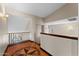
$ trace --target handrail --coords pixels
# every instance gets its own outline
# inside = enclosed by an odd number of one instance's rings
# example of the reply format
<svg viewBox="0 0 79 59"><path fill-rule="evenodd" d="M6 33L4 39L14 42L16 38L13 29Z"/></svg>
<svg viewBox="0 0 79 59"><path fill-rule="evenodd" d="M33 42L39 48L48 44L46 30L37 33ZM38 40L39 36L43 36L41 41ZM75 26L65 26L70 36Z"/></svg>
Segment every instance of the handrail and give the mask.
<svg viewBox="0 0 79 59"><path fill-rule="evenodd" d="M23 36L31 33L29 32L12 32L7 34L9 34L8 38L9 36L9 44L14 44L15 43L15 39L16 39L20 40L18 39L22 40Z"/></svg>
<svg viewBox="0 0 79 59"><path fill-rule="evenodd" d="M78 37L74 37L62 35L56 34L45 33L41 33L41 34L53 36L64 38L73 39L74 40L78 40Z"/></svg>
<svg viewBox="0 0 79 59"><path fill-rule="evenodd" d="M7 34L16 33L14 34L23 33L31 33L29 32L12 32Z"/></svg>

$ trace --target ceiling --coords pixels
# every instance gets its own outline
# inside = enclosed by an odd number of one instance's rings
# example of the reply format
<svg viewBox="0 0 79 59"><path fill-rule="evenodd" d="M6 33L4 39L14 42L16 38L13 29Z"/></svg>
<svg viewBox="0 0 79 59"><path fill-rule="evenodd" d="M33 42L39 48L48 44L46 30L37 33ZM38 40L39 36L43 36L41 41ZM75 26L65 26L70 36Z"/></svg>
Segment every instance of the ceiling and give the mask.
<svg viewBox="0 0 79 59"><path fill-rule="evenodd" d="M66 4L64 3L8 3L4 4L7 5L5 6L11 9L12 9L26 13L37 16L41 17L45 17L49 15L64 5Z"/></svg>

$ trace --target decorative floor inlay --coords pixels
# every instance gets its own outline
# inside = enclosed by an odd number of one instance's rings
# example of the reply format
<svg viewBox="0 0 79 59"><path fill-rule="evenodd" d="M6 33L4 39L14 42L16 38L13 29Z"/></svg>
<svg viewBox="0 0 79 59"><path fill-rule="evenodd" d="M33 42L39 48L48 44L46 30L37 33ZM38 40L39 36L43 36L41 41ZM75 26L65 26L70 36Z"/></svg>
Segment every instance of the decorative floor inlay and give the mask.
<svg viewBox="0 0 79 59"><path fill-rule="evenodd" d="M48 53L47 53L41 49L41 47L36 43L32 41L29 40L18 44L9 45L6 50L4 54L4 56L49 56Z"/></svg>

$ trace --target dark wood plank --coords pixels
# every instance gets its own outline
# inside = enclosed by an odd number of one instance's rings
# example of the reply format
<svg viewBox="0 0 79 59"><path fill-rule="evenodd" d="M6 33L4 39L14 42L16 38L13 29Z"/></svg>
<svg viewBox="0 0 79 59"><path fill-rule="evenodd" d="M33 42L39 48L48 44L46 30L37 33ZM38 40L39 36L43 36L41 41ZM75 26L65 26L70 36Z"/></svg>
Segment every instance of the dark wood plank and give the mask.
<svg viewBox="0 0 79 59"><path fill-rule="evenodd" d="M44 33L40 33L42 34L52 36L58 37L71 39L76 40L78 40L78 37L74 37L62 35L56 34Z"/></svg>

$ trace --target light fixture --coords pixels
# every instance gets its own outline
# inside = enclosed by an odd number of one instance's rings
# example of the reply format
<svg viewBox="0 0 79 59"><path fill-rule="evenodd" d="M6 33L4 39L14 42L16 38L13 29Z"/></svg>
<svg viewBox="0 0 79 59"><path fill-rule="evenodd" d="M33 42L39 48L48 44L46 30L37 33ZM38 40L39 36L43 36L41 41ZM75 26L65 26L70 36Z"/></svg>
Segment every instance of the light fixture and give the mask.
<svg viewBox="0 0 79 59"><path fill-rule="evenodd" d="M4 4L1 4L2 13L1 11L0 13L0 17L3 19L8 17L8 13L7 15L6 12Z"/></svg>

